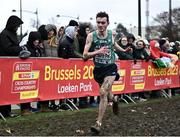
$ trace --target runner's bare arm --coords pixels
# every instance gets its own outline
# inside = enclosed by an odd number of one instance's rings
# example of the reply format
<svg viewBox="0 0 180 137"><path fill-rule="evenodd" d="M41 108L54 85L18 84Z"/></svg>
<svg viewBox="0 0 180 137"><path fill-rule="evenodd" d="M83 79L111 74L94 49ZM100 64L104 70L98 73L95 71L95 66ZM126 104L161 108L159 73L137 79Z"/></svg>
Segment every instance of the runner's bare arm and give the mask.
<svg viewBox="0 0 180 137"><path fill-rule="evenodd" d="M128 47L129 48L124 49L120 47L117 43L116 41L115 43L116 32L114 31L112 31L112 39L114 44L114 48L118 51L121 51L126 52L130 50L132 50L132 49Z"/></svg>
<svg viewBox="0 0 180 137"><path fill-rule="evenodd" d="M121 48L117 43L117 42L114 43L114 47L117 51L121 51L126 52L132 51L132 48L129 47L125 49Z"/></svg>
<svg viewBox="0 0 180 137"><path fill-rule="evenodd" d="M114 44L114 48L119 51L124 51L125 53L125 50L118 45L115 41L116 33L115 31L112 31L112 39Z"/></svg>
<svg viewBox="0 0 180 137"><path fill-rule="evenodd" d="M118 45L116 41L114 44L114 48L118 51L122 51L125 52L125 50Z"/></svg>

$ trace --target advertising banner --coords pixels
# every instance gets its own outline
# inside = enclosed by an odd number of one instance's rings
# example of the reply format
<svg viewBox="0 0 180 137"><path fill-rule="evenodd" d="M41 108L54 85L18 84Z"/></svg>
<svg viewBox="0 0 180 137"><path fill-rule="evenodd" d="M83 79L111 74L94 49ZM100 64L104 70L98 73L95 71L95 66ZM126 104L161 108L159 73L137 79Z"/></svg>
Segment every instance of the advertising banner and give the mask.
<svg viewBox="0 0 180 137"><path fill-rule="evenodd" d="M85 62L80 59L41 58L31 58L26 60L22 60L18 58L0 58L0 98L0 105L11 104L16 104L25 102L29 102L43 100L50 100L59 99L80 97L87 96L95 96L99 95L99 86L94 80L93 75L93 71L94 65L91 59ZM176 64L174 68L164 68L162 69L156 68L152 62L138 61L135 65L133 61L122 61L117 61L116 63L118 67L118 72L120 75L120 79L117 81L115 81L112 87L112 93L117 94L131 93L145 91L161 89L179 87L179 64Z"/></svg>

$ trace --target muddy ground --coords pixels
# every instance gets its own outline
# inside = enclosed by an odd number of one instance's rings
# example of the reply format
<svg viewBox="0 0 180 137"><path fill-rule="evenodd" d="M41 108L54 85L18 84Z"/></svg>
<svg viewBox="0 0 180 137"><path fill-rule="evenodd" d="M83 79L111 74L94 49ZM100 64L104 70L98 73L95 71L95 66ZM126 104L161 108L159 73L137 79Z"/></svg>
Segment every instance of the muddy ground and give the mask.
<svg viewBox="0 0 180 137"><path fill-rule="evenodd" d="M119 116L113 115L110 105L108 108L105 115L102 127L102 132L97 136L180 136L180 95L169 99L162 98L141 103L133 104L128 104L120 103L120 112ZM97 135L90 132L90 126L94 124L98 112L98 108L89 108L87 109L82 109L79 111L68 111L54 112L38 113L30 115L13 118L8 118L6 123L0 118L0 135L2 136L6 135L15 136L73 136L90 136Z"/></svg>

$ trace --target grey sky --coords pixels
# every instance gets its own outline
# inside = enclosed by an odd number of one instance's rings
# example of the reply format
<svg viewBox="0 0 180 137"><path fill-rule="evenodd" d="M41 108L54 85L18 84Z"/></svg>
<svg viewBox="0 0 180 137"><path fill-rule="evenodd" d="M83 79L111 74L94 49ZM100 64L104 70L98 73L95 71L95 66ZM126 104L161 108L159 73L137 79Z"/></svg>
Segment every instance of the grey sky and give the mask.
<svg viewBox="0 0 180 137"><path fill-rule="evenodd" d="M58 26L64 25L68 23L70 19L71 18L59 17L61 18L56 18L56 14L65 15L76 17L78 16L80 17L80 21L90 21L90 17L95 18L97 12L101 11L105 11L109 14L110 18L110 28L114 28L115 27L114 22L120 22L129 29L131 23L133 27L134 26L137 26L138 18L137 19L138 9L137 11L138 0L22 0L22 4L23 10L36 11L36 8L38 8L39 15L39 19L42 25L43 24L52 23L49 21L53 18L55 19ZM1 0L0 15L0 21L1 19L0 26L0 30L2 30L5 26L7 20L9 16L13 14L19 16L19 12L13 13L12 10L13 9L19 10L20 5L19 7L20 0ZM163 12L164 11L168 11L168 6L169 0L149 0L150 5L149 6L150 14L149 18L150 24L154 23L152 21L152 17L154 17L159 13ZM30 24L30 19L36 19L36 15L24 12L23 13L23 20L24 22L23 27L23 31L26 31ZM146 0L141 0L142 8L142 26L145 26L146 24L145 10L146 6ZM172 0L172 6L173 8L178 7L180 7L180 0ZM95 20L92 20L92 23L95 23Z"/></svg>

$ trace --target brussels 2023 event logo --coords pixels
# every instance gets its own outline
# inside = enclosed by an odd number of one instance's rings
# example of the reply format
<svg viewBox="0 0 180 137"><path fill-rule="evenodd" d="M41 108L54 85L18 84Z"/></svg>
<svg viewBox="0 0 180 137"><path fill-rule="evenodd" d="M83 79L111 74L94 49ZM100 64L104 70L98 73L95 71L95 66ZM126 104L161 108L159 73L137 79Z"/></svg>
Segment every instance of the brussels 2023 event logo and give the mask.
<svg viewBox="0 0 180 137"><path fill-rule="evenodd" d="M39 71L37 70L32 70L33 63L31 62L16 62L14 65L13 71L12 84L12 93L15 93L20 94L20 99L29 99L38 97L39 83Z"/></svg>

